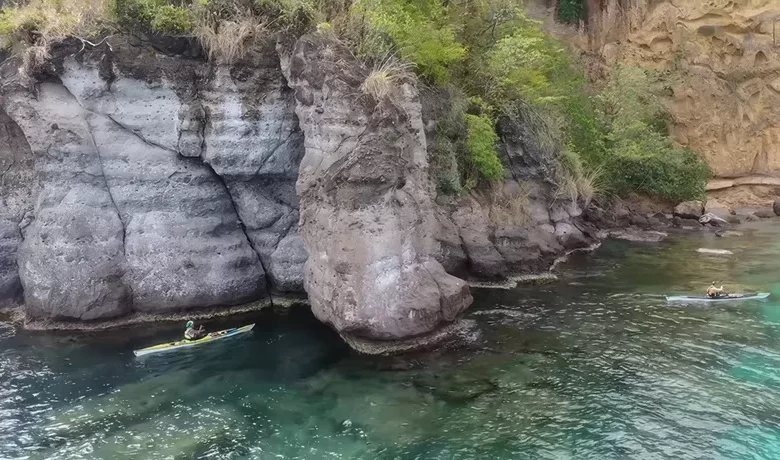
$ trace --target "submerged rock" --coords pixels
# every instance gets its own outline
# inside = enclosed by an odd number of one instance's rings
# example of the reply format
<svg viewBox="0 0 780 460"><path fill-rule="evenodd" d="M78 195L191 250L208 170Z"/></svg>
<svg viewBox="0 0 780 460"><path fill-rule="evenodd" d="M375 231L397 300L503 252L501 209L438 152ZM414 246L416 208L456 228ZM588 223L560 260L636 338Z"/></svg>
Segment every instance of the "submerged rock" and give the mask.
<svg viewBox="0 0 780 460"><path fill-rule="evenodd" d="M727 206L714 199L709 199L706 203L704 210L705 214L711 214L719 218L724 220L728 220L733 213L731 209Z"/></svg>
<svg viewBox="0 0 780 460"><path fill-rule="evenodd" d="M733 253L732 251L723 249L700 248L696 250L698 253L716 255L732 255Z"/></svg>
<svg viewBox="0 0 780 460"><path fill-rule="evenodd" d="M764 219L776 217L776 215L774 211L769 209L760 209L753 212L752 215L759 218Z"/></svg>
<svg viewBox="0 0 780 460"><path fill-rule="evenodd" d="M706 213L699 218L699 223L704 225L708 224L712 226L720 227L728 225L729 223L728 221L714 214L710 213Z"/></svg>
<svg viewBox="0 0 780 460"><path fill-rule="evenodd" d="M737 231L722 230L715 233L716 237L737 237L745 235L741 232Z"/></svg>
<svg viewBox="0 0 780 460"><path fill-rule="evenodd" d="M415 88L406 82L399 83L392 94L378 99L360 88L369 73L341 43L325 34L304 35L295 42L280 42L281 63L290 87L295 91L296 110L305 138L305 154L301 164L297 184L300 201L300 232L309 255L305 265L304 283L314 314L345 336L359 340L394 341L430 333L453 321L472 301L467 283L448 274L435 258L433 190L427 175L427 154L419 100Z"/></svg>
<svg viewBox="0 0 780 460"><path fill-rule="evenodd" d="M668 234L664 232L643 230L632 228L625 229L613 230L608 233L609 237L614 239L623 240L634 242L659 242L665 240L668 236Z"/></svg>

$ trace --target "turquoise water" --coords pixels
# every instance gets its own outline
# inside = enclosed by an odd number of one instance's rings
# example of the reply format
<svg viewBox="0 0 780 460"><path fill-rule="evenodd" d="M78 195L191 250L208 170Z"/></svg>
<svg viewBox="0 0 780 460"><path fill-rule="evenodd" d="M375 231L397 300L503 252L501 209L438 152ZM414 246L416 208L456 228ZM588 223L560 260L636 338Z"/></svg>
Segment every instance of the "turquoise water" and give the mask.
<svg viewBox="0 0 780 460"><path fill-rule="evenodd" d="M19 333L0 323L0 458L7 459L470 459L780 459L780 223L763 223L745 228L742 237L687 236L657 245L606 243L596 254L575 258L562 267L562 282L551 286L475 291L476 302L467 315L478 322L481 340L462 350L383 359L356 356L304 310L259 314L252 334L172 354L134 358L131 350L178 336L178 328L77 338ZM703 290L711 280L722 280L731 291L773 291L768 301L691 305L666 303L663 294L688 294ZM698 247L730 249L733 256L698 255Z"/></svg>

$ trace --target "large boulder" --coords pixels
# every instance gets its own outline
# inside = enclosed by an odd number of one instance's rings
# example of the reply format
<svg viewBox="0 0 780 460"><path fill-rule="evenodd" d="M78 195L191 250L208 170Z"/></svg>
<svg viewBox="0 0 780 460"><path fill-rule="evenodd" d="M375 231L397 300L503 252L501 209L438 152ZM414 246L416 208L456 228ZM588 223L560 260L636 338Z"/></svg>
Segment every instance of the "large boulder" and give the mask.
<svg viewBox="0 0 780 460"><path fill-rule="evenodd" d="M684 219L699 219L703 215L704 211L704 207L703 202L696 200L679 203L674 209L674 215Z"/></svg>
<svg viewBox="0 0 780 460"><path fill-rule="evenodd" d="M727 221L732 214L732 210L727 206L714 199L711 199L706 202L704 210L704 214L711 214L719 218Z"/></svg>
<svg viewBox="0 0 780 460"><path fill-rule="evenodd" d="M555 234L562 246L567 250L580 249L585 248L592 244L589 238L581 231L576 227L570 223L566 222L555 223Z"/></svg>
<svg viewBox="0 0 780 460"><path fill-rule="evenodd" d="M296 112L305 137L305 154L300 166L297 188L300 201L300 232L309 256L306 262L304 282L314 314L322 321L331 325L344 336L377 341L392 341L432 333L454 320L472 302L467 283L448 274L434 256L436 249L434 234L437 228L432 198L433 190L428 177L427 153L419 99L415 88L407 82L395 82L390 95L375 96L361 88L369 73L343 44L323 32L299 38L280 41L279 50L289 86L295 91Z"/></svg>
<svg viewBox="0 0 780 460"><path fill-rule="evenodd" d="M773 210L767 209L760 209L753 212L753 215L757 217L762 219L766 219L776 217L776 215Z"/></svg>
<svg viewBox="0 0 780 460"><path fill-rule="evenodd" d="M459 229L461 241L469 261L470 272L479 277L486 278L500 278L506 275L507 266L505 261L490 239L485 224L488 219L479 203L471 196L462 201L452 216L452 220Z"/></svg>

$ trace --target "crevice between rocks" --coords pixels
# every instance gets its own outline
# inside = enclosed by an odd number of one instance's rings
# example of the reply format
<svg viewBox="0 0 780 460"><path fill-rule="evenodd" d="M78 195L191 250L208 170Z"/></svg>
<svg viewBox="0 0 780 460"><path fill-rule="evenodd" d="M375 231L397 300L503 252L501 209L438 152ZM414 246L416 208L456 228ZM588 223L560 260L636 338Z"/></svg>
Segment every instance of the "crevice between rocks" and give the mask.
<svg viewBox="0 0 780 460"><path fill-rule="evenodd" d="M270 276L268 268L264 264L263 259L259 251L255 248L247 231L247 228L241 217L234 199L225 178L218 174L211 164L208 163L205 159L207 152L207 129L210 122L210 115L208 107L204 106L200 98L200 81L195 86L195 93L191 99L198 102L202 108L203 118L200 123L199 130L199 134L201 142L200 149L200 156L188 159L198 159L207 168L222 186L230 202L233 212L249 246L253 252L257 255L259 264L263 270L266 291L271 307L275 307L272 292L272 285L270 281ZM178 138L181 138L181 132L178 132ZM176 152L178 155L183 156L180 152Z"/></svg>
<svg viewBox="0 0 780 460"><path fill-rule="evenodd" d="M269 272L264 263L261 255L254 246L248 234L246 226L241 218L232 195L225 179L216 172L212 166L201 157L199 157L202 163L212 174L222 186L228 198L240 228L245 237L247 243L253 252L257 255L259 263L264 273L264 278L266 287L266 291L271 307L274 307L274 303L273 298ZM205 150L205 142L204 144L204 152Z"/></svg>
<svg viewBox="0 0 780 460"><path fill-rule="evenodd" d="M92 127L88 120L85 120L87 125L87 131L96 154L101 171L102 178L110 200L116 212L122 228L122 246L123 254L126 259L126 224L115 200L106 176L102 156L92 133ZM102 115L85 107L82 104L66 85L62 84L61 85L81 108L90 114L96 116L100 116ZM117 123L123 130L132 131ZM107 115L105 116L110 119L116 123L117 122Z"/></svg>

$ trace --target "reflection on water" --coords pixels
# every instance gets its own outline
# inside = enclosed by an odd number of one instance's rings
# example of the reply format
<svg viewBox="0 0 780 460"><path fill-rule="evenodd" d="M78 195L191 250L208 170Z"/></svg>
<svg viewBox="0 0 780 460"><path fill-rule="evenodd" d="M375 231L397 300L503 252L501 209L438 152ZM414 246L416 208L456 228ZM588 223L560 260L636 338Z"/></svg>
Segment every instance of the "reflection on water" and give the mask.
<svg viewBox="0 0 780 460"><path fill-rule="evenodd" d="M353 356L332 333L299 310L286 315L260 315L253 334L165 355L135 359L130 350L174 337L179 330L162 330L144 337L74 339L66 337L19 334L0 324L0 458L58 459L271 458L465 459L480 458L533 459L780 459L780 230L760 223L740 237L688 236L657 245L606 243L597 254L574 259L564 267L563 281L551 286L477 291L476 303L468 313L481 327L484 342L460 351L390 359ZM773 291L769 301L709 304L666 304L663 295L700 293L713 280L723 281L731 291ZM699 247L731 250L733 255L707 255L696 252Z"/></svg>

